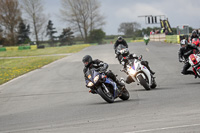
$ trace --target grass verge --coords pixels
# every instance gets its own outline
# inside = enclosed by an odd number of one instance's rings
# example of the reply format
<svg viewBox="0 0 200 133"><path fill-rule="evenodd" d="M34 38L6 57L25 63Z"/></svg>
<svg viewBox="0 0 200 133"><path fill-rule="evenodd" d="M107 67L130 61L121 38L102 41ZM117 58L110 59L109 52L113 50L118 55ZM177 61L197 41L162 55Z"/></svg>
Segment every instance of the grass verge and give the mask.
<svg viewBox="0 0 200 133"><path fill-rule="evenodd" d="M43 66L48 64L54 61L62 58L66 56L46 56L44 57L30 57L26 58L8 59L0 59L0 84L2 84L10 80L26 73L35 69L40 68Z"/></svg>
<svg viewBox="0 0 200 133"><path fill-rule="evenodd" d="M44 49L27 50L23 50L11 51L4 51L0 52L0 57L12 57L27 56L31 56L46 55L58 54L73 53L77 52L91 45L87 44L83 44L81 45L74 45L70 46L56 47L48 47Z"/></svg>
<svg viewBox="0 0 200 133"><path fill-rule="evenodd" d="M12 79L31 71L37 69L54 61L62 58L66 56L54 56L54 54L59 54L74 53L79 51L91 45L87 44L81 44L83 45L78 45L59 47L53 47L42 49L30 50L26 50L10 51L0 52L0 57L12 57L9 59L4 58L0 59L0 85ZM21 56L27 56L27 58L12 58L13 57L19 57ZM52 55L50 56L41 56L43 55ZM30 56L39 56L37 57L28 57Z"/></svg>

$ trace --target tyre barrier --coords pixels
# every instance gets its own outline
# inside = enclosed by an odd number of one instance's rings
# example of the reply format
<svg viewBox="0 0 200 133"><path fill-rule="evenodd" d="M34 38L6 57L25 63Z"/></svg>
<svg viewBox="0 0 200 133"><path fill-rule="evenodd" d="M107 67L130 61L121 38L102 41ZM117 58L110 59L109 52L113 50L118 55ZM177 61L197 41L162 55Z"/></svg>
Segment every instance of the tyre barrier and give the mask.
<svg viewBox="0 0 200 133"><path fill-rule="evenodd" d="M24 50L28 50L33 49L31 50L36 49L37 49L37 45L33 45L29 46L22 46L8 47L0 47L0 52L7 51L11 51Z"/></svg>
<svg viewBox="0 0 200 133"><path fill-rule="evenodd" d="M6 51L6 49L7 48L4 47L0 48L0 51Z"/></svg>

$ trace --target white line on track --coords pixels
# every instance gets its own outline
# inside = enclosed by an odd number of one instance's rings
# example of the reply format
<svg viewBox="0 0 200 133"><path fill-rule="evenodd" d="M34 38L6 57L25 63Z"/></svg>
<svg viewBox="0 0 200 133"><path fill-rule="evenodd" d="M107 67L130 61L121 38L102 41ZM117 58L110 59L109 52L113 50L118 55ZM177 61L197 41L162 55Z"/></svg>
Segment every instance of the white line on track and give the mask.
<svg viewBox="0 0 200 133"><path fill-rule="evenodd" d="M182 128L191 127L200 126L200 124L192 124L190 125L183 125L179 126L169 127L157 128L153 129L141 130L137 131L125 132L126 133L142 133L155 131L159 131L171 129L175 129Z"/></svg>

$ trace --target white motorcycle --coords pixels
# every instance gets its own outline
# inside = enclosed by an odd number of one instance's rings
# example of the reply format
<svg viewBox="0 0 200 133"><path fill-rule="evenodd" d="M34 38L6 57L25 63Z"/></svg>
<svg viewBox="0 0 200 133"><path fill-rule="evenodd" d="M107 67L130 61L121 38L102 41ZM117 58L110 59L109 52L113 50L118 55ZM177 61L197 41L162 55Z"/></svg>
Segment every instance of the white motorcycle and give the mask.
<svg viewBox="0 0 200 133"><path fill-rule="evenodd" d="M124 72L129 76L126 81L127 83L136 82L137 82L138 86L139 84L143 86L146 90L150 90L151 89L156 88L157 84L156 83L155 78L145 66L141 64L142 58L142 56L139 56L139 58L134 57L134 59L128 59L129 53L128 49L124 46L120 44L117 48L117 50L118 56L120 61L121 59L121 64L127 69L120 70Z"/></svg>
<svg viewBox="0 0 200 133"><path fill-rule="evenodd" d="M137 57L139 58L131 59L127 59L127 62L125 62L121 64L126 65L126 69L120 70L126 73L128 75L129 75L128 79L127 79L129 83L134 82L134 81L138 83L136 84L139 85L139 84L143 86L146 90L150 90L151 89L156 88L157 84L156 83L155 78L145 66L141 64L142 58L142 56ZM124 58L126 58L125 56Z"/></svg>

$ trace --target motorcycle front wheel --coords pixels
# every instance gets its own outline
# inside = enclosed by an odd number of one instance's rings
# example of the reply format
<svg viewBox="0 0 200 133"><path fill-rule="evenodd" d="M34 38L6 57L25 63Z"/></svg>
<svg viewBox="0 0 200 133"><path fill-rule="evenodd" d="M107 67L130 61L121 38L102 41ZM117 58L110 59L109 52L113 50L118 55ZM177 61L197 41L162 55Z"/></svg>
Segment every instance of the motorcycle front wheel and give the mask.
<svg viewBox="0 0 200 133"><path fill-rule="evenodd" d="M111 93L106 91L105 88L101 87L100 86L97 90L98 94L107 102L109 103L113 103L114 101L114 97ZM109 90L109 87L106 88Z"/></svg>
<svg viewBox="0 0 200 133"><path fill-rule="evenodd" d="M141 75L137 76L137 77L140 83L146 90L150 90L150 88L146 81L143 77L144 76Z"/></svg>

